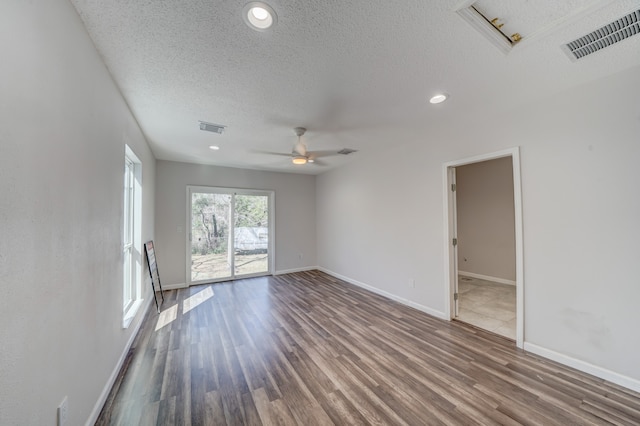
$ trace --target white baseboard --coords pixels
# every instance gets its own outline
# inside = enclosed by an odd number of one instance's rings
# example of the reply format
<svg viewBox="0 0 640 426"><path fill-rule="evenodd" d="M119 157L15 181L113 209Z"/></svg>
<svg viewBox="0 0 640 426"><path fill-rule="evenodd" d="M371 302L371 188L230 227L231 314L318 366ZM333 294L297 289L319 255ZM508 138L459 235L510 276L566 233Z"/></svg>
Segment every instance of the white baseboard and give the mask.
<svg viewBox="0 0 640 426"><path fill-rule="evenodd" d="M350 278L337 273L322 267L318 267L317 269L334 277L342 280L377 294L411 307L438 318L446 320L449 320L444 313L411 301L364 283Z"/></svg>
<svg viewBox="0 0 640 426"><path fill-rule="evenodd" d="M163 286L163 290L172 290L186 288L188 287L186 283L175 283L177 284L173 284L165 285Z"/></svg>
<svg viewBox="0 0 640 426"><path fill-rule="evenodd" d="M140 319L131 334L118 361L102 391L85 425L86 426L91 426L95 424L105 403L125 360L128 353L138 333L153 299L152 297L147 297L147 302L141 311L139 311Z"/></svg>
<svg viewBox="0 0 640 426"><path fill-rule="evenodd" d="M632 390L636 392L640 392L640 380L635 379L606 369L575 358L545 348L534 344L525 342L524 345L524 350L570 367Z"/></svg>
<svg viewBox="0 0 640 426"><path fill-rule="evenodd" d="M495 277L468 272L459 270L458 273L460 275L469 277L474 278L490 281L503 284L511 285L515 286L517 281Z"/></svg>
<svg viewBox="0 0 640 426"><path fill-rule="evenodd" d="M276 271L273 275L279 275L293 273L299 272L303 272L315 270L317 270L320 268L317 266L308 266L306 267L296 268Z"/></svg>

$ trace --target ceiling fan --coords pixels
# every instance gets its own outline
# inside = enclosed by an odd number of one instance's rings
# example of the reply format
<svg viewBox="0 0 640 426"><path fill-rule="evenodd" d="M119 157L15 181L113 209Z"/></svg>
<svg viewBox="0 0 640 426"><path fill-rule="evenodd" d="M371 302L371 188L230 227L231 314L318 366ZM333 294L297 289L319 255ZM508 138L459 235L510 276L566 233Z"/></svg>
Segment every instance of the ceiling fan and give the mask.
<svg viewBox="0 0 640 426"><path fill-rule="evenodd" d="M297 135L298 139L292 150L292 163L298 165L302 165L308 162L315 162L315 157L311 158L307 150L306 145L302 140L302 136L306 133L306 128L300 127L294 128L294 133Z"/></svg>
<svg viewBox="0 0 640 426"><path fill-rule="evenodd" d="M271 152L261 152L266 154L284 156L290 157L293 164L298 165L303 165L309 163L314 163L317 165L324 165L318 158L338 155L338 152L334 151L309 151L306 145L302 139L302 137L306 132L307 129L302 127L297 127L293 129L297 137L297 141L294 145L290 154Z"/></svg>

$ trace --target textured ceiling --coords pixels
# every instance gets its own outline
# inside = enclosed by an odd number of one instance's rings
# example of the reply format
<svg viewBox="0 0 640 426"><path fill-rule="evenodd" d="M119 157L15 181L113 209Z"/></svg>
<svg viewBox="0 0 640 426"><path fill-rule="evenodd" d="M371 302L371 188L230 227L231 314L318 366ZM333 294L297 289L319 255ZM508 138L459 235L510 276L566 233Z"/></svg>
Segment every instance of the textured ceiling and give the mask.
<svg viewBox="0 0 640 426"><path fill-rule="evenodd" d="M515 29L521 21L523 41L506 56L457 15L454 11L473 2L421 0L372 1L368 0L268 0L278 16L277 26L266 32L255 32L245 24L240 13L245 2L226 0L71 0L146 136L157 158L175 161L316 174L344 164L374 151L402 145L409 134L423 134L425 143L430 143L427 130L437 126L460 125L468 117L503 111L566 89L640 64L640 35L572 63L559 47L639 8L640 1L573 0L565 2L521 0L480 0L492 11L505 11L500 17ZM338 150L347 146L360 151L350 155L325 158L324 165L293 166L288 158L265 154L256 151L290 152L296 139L292 129L298 126L308 127L305 140L310 150ZM199 131L199 119L228 126L223 135ZM427 98L441 90L451 95L445 104L430 105ZM207 149L212 143L221 147L218 152ZM527 30L537 32L528 40Z"/></svg>

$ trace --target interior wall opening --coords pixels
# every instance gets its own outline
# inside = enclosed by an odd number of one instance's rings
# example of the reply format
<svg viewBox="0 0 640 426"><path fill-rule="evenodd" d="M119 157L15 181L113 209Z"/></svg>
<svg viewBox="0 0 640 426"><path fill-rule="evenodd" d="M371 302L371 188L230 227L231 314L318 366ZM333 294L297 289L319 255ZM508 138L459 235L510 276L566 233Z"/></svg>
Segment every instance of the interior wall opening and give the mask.
<svg viewBox="0 0 640 426"><path fill-rule="evenodd" d="M456 209L457 249L458 266L457 277L458 290L456 319L514 340L516 336L516 282L515 259L515 223L512 157L494 159L455 167L456 188L454 192Z"/></svg>
<svg viewBox="0 0 640 426"><path fill-rule="evenodd" d="M523 304L522 215L519 150L515 148L499 152L451 162L444 164L445 204L445 218L448 228L445 243L447 294L447 315L450 319L459 320L515 340L518 347L522 347L524 339Z"/></svg>

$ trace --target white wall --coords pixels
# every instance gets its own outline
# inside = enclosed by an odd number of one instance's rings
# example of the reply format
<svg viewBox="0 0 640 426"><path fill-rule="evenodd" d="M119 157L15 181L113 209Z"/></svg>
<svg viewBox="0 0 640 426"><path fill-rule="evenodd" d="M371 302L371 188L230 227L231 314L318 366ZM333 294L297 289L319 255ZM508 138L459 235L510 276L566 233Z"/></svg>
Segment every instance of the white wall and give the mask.
<svg viewBox="0 0 640 426"><path fill-rule="evenodd" d="M459 271L515 282L516 278L514 195L512 157L500 158L456 167L457 232L458 246L458 261Z"/></svg>
<svg viewBox="0 0 640 426"><path fill-rule="evenodd" d="M317 180L318 260L320 267L424 307L437 315L444 316L446 296L444 274L443 163L521 145L524 240L524 347L593 371L640 390L640 338L636 328L640 321L640 287L636 269L640 256L640 193L637 186L640 181L640 68L636 68L498 116L458 117L408 137L409 144L322 175ZM464 92L451 97L449 108L455 108L456 96L464 103ZM416 279L416 289L410 285L410 278Z"/></svg>
<svg viewBox="0 0 640 426"><path fill-rule="evenodd" d="M56 425L56 408L67 394L70 426L84 424L89 418L141 316L141 311L129 329L122 330L122 282L121 249L123 194L124 142L128 143L143 162L143 241L153 237L153 221L155 161L136 123L96 51L73 7L65 0L38 1L4 0L0 3L0 189L0 290L3 301L0 313L0 425ZM149 287L145 285L146 298L151 297Z"/></svg>
<svg viewBox="0 0 640 426"><path fill-rule="evenodd" d="M187 201L186 189L188 185L269 190L275 190L275 266L276 272L309 268L317 265L315 224L316 220L315 195L315 180L314 176L199 165L166 161L157 161L156 236L155 246L158 263L163 285L185 284L186 280L186 227ZM304 255L301 260L299 254Z"/></svg>

